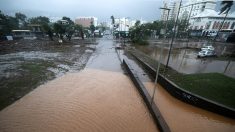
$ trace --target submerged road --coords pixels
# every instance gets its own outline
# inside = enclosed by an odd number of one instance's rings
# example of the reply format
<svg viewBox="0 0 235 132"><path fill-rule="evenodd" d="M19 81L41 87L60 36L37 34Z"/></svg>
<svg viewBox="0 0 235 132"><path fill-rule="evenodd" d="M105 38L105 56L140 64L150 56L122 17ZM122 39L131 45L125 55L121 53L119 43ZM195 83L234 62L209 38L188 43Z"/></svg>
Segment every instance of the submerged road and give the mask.
<svg viewBox="0 0 235 132"><path fill-rule="evenodd" d="M84 70L77 73L69 73L65 75L40 86L13 104L4 109L0 113L0 131L9 132L24 131L22 132L48 131L53 132L64 131L79 132L77 131L85 132L89 131L94 132L109 132L113 131L120 132L118 131L127 132L156 132L158 130L141 97L131 81L127 76L123 74L117 54L115 52L114 45L112 40L102 40L101 38L95 52L88 62L86 67Z"/></svg>
<svg viewBox="0 0 235 132"><path fill-rule="evenodd" d="M153 120L140 95L131 81L123 72L117 55L115 52L115 43L111 40L100 39L95 51L87 64L85 69L77 73L68 73L65 75L40 86L13 104L0 111L0 131L12 132L21 131L25 132L40 131L56 131L72 131L70 132L79 131L84 132L88 131L107 132L115 131L130 132L156 132L158 130ZM194 132L203 131L207 132L209 131L213 132L218 131L233 132L235 129L235 121L233 120L207 111L187 104L176 99L170 95L159 85L156 90L155 101L170 128L172 132L177 132L187 131ZM151 96L152 94L153 84L142 69L131 60L129 60L133 67L137 72L140 79L144 84ZM125 56L121 54L121 58L129 59ZM119 51L119 55L124 52Z"/></svg>

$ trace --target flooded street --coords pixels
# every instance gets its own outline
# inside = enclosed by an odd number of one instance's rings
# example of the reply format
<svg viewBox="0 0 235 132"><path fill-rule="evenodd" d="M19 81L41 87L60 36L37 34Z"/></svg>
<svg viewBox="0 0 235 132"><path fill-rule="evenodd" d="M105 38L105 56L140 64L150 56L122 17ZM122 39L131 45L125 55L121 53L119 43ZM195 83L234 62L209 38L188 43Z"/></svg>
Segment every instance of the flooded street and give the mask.
<svg viewBox="0 0 235 132"><path fill-rule="evenodd" d="M87 52L93 53L84 70L79 72L73 71L57 78L45 84L40 86L22 98L0 112L0 130L8 132L16 131L20 130L25 132L38 131L98 131L102 132L117 131L122 131L126 132L133 131L141 132L143 131L154 132L158 131L153 119L142 98L129 77L124 74L120 64L123 58L127 59L137 73L138 77L144 84L151 96L154 88L153 84L143 69L134 61L124 54L123 50L119 50L115 51L115 47L119 44L108 39L100 39L95 51L88 50ZM235 120L201 109L185 103L173 97L158 84L154 101L158 107L172 132L188 131L193 132L201 131L212 132L222 131L231 132L235 130ZM45 54L44 58L50 59L47 54ZM52 54L58 56L61 54ZM36 57L33 54L31 58ZM67 67L62 65L60 67ZM21 57L19 53L18 57Z"/></svg>
<svg viewBox="0 0 235 132"><path fill-rule="evenodd" d="M121 65L121 63L115 51L115 43L114 45L113 40L104 39L100 39L99 42L100 42L98 46L97 44L96 50L91 57L87 63L86 68L89 68L102 70L109 71L122 72Z"/></svg>
<svg viewBox="0 0 235 132"><path fill-rule="evenodd" d="M196 107L189 104L187 104L179 100L172 96L164 89L159 85L158 84L157 88L154 101L160 110L164 118L168 124L171 130L175 132L189 131L190 132L233 132L235 129L235 120L230 118L225 117ZM154 84L151 82L146 82L144 84L150 94L152 95Z"/></svg>
<svg viewBox="0 0 235 132"><path fill-rule="evenodd" d="M228 132L233 132L235 128L235 120L230 118L219 115L197 107L191 105L181 101L177 99L171 95L163 88L159 85L157 85L157 89L156 89L154 102L158 107L166 122L170 128L171 132L180 132L184 131L193 132L219 132L223 131ZM137 74L139 79L141 80L151 96L152 96L153 92L154 84L148 76L147 76L145 71L141 69L139 65L129 57L128 58L121 54L122 57L128 60L128 61Z"/></svg>
<svg viewBox="0 0 235 132"><path fill-rule="evenodd" d="M80 132L89 131L96 131L103 132L118 131L131 132L129 131L141 132L145 131L150 132L154 132L158 131L150 114L137 90L129 78L129 77L123 74L121 69L120 62L116 54L112 40L100 40L97 50L89 61L87 67L82 71L78 73L69 73L37 88L33 91L0 112L0 130L10 132L19 130L24 132L39 131L82 131Z"/></svg>
<svg viewBox="0 0 235 132"><path fill-rule="evenodd" d="M182 73L188 74L197 73L207 73L212 72L225 73L226 75L234 78L235 76L235 62L233 61L229 61L231 62L224 60L217 60L213 58L197 58L197 53L200 51L193 49L173 49L170 57L169 64L172 68ZM159 45L156 49L155 47L151 45L152 46L141 46L135 47L139 50L143 52L154 59L156 59L158 60L160 56L160 49ZM162 59L162 63L166 64L167 59L168 55L168 49L164 47ZM227 66L227 70L225 70L226 68Z"/></svg>
<svg viewBox="0 0 235 132"><path fill-rule="evenodd" d="M40 131L80 131L82 132L86 131L97 131L101 132L118 131L123 131L127 132L132 131L142 132L143 131L154 132L158 131L153 121L138 92L128 77L121 73L99 70L86 69L79 73L69 73L46 84L39 87L15 103L0 112L0 131L7 131L11 132L20 130L25 132Z"/></svg>
<svg viewBox="0 0 235 132"><path fill-rule="evenodd" d="M90 0L58 0L54 1L42 0L38 1L26 0L4 0L0 0L0 132L235 132L235 22L235 2L223 0L131 0L126 1L118 0L100 0L94 1Z"/></svg>

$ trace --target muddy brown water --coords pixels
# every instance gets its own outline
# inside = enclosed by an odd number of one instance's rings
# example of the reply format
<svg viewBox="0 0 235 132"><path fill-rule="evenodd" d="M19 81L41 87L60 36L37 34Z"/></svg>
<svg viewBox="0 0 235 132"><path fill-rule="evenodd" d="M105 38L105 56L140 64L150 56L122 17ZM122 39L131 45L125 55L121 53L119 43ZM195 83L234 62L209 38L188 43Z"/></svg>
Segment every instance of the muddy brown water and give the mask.
<svg viewBox="0 0 235 132"><path fill-rule="evenodd" d="M105 71L90 69L86 69L78 73L69 73L46 84L39 87L16 102L0 112L0 131L12 132L19 131L29 132L38 131L67 131L79 131L83 132L90 131L108 132L113 131L124 131L128 132L133 131L138 132L156 132L157 129L141 97L129 78L125 75L119 72Z"/></svg>
<svg viewBox="0 0 235 132"><path fill-rule="evenodd" d="M181 132L185 131L190 132L234 132L235 130L235 120L204 110L185 103L173 97L164 89L159 85L157 85L157 90L156 90L154 102L155 102L163 116L170 128L173 132ZM151 96L153 91L154 85L154 83L150 82L145 82L144 84L150 94Z"/></svg>
<svg viewBox="0 0 235 132"><path fill-rule="evenodd" d="M197 55L199 51L194 49L173 49L169 60L169 66L170 66L174 69L182 73L188 74L199 73L207 73L214 72L223 73L228 76L235 78L235 62L233 61L230 62L225 60L218 60L211 58L197 58ZM156 47L146 46L136 46L137 49L143 52L154 59L159 59L160 57L160 46ZM166 65L169 50L166 47L163 51L162 58L162 63Z"/></svg>

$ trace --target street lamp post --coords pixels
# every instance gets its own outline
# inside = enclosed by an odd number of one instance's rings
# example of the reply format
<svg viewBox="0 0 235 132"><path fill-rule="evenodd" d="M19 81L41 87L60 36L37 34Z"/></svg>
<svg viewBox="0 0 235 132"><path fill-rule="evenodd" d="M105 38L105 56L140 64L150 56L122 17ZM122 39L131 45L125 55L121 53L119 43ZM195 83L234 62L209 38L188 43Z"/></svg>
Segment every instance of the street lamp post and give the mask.
<svg viewBox="0 0 235 132"><path fill-rule="evenodd" d="M124 25L125 23L124 28L125 35L124 38L124 46L125 44L125 40L127 36L126 35L127 31L126 30L126 19L129 19L129 17L125 17L125 19L124 17L125 21Z"/></svg>
<svg viewBox="0 0 235 132"><path fill-rule="evenodd" d="M182 2L182 0L180 2L180 3L177 15L176 20L174 26L174 30L171 42L170 47L168 54L167 62L165 68L166 70L168 67L168 65L169 61L172 48L173 43L175 38L176 33L176 29L178 20L179 12L180 14L180 9Z"/></svg>
<svg viewBox="0 0 235 132"><path fill-rule="evenodd" d="M125 19L124 24L124 30L125 34L124 39L124 46L125 44L126 32L126 17L123 19Z"/></svg>
<svg viewBox="0 0 235 132"><path fill-rule="evenodd" d="M156 74L155 81L154 82L155 86L154 84L154 90L152 95L151 104L153 103L155 93L157 85L157 83L159 72L160 67L162 58L163 50L163 44L161 46L160 57L158 61L157 69ZM168 8L161 8L159 9L166 10L168 11L167 16L166 24L165 25L165 29L164 38L163 42L166 40L166 36L167 32L168 21L170 9Z"/></svg>

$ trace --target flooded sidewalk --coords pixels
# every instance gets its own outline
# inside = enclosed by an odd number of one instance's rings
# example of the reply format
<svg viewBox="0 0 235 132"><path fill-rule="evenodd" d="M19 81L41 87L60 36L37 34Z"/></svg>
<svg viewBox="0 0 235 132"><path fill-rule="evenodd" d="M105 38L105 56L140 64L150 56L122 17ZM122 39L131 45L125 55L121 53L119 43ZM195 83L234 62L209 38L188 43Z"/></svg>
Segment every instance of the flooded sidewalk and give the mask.
<svg viewBox="0 0 235 132"><path fill-rule="evenodd" d="M194 106L181 101L176 98L168 93L161 85L157 85L154 97L154 103L156 104L160 111L164 119L172 132L180 132L184 131L191 132L233 132L235 129L235 120L203 109ZM150 96L154 95L153 94L154 84L146 72L142 69L141 65L140 65L133 60L132 56L127 56L129 57L121 56L126 60L128 60L128 62L133 69L134 69L136 74L147 90Z"/></svg>
<svg viewBox="0 0 235 132"><path fill-rule="evenodd" d="M154 101L160 110L164 118L172 131L177 132L187 131L194 132L233 132L235 129L235 120L227 117L222 116L194 106L189 104L187 104L177 99L168 93L165 89L160 86L162 85L157 85ZM151 95L152 95L154 86L154 82L144 82L144 84L150 94Z"/></svg>
<svg viewBox="0 0 235 132"><path fill-rule="evenodd" d="M129 131L142 132L156 132L158 130L150 114L137 90L131 81L128 76L124 75L121 70L120 62L115 54L115 49L113 48L112 41L107 41L101 40L99 45L97 47L97 51L89 61L87 67L82 71L78 73L68 73L61 77L40 86L22 98L0 112L0 131L12 132L17 131L31 132L34 131L79 131L83 132L90 131L105 132L116 131L131 132Z"/></svg>

